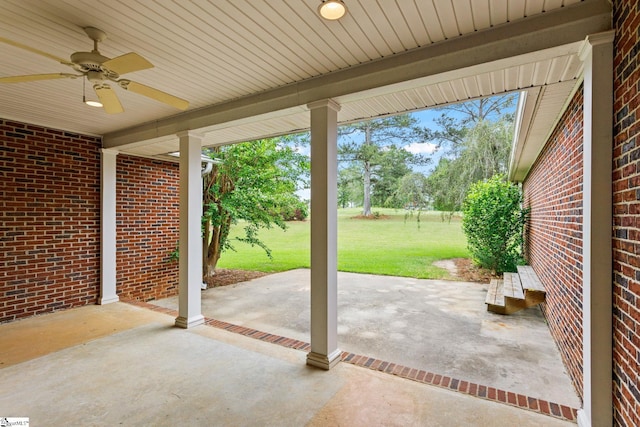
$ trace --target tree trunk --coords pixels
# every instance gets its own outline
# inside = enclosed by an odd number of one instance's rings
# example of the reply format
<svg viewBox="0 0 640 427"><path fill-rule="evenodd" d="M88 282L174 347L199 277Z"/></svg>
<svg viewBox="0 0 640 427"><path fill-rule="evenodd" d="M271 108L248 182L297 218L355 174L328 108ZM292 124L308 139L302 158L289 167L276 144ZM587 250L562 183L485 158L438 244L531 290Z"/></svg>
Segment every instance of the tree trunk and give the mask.
<svg viewBox="0 0 640 427"><path fill-rule="evenodd" d="M205 244L204 252L203 273L203 278L210 278L215 275L215 270L216 266L221 254L220 241L220 227L211 227L212 234L211 236L211 240L208 245Z"/></svg>
<svg viewBox="0 0 640 427"><path fill-rule="evenodd" d="M210 265L206 264L205 266L204 264L204 272L203 277L206 279L213 277L215 274L215 269L216 267L214 263L214 265Z"/></svg>
<svg viewBox="0 0 640 427"><path fill-rule="evenodd" d="M213 275L213 272L210 272L208 268L208 247L209 247L208 243L211 238L212 229L210 221L207 221L204 225L204 230L202 242L202 268L203 282L204 279Z"/></svg>
<svg viewBox="0 0 640 427"><path fill-rule="evenodd" d="M371 207L371 177L370 166L369 162L364 162L364 186L363 207L362 216L372 216Z"/></svg>
<svg viewBox="0 0 640 427"><path fill-rule="evenodd" d="M222 224L214 227L209 217L204 225L203 240L202 244L203 248L203 258L202 269L203 281L207 278L214 276L216 267L222 252L221 244L227 236L222 236L222 233L228 233L229 227L231 223L231 218L229 217L222 220ZM204 210L203 215L205 214L207 207L212 204L216 205L219 215L222 211L220 201L211 196L210 191L211 186L220 181L219 170L215 165L213 170L205 179L203 194L204 195L203 206ZM233 183L229 180L223 177L221 185L224 189L224 193L233 191Z"/></svg>

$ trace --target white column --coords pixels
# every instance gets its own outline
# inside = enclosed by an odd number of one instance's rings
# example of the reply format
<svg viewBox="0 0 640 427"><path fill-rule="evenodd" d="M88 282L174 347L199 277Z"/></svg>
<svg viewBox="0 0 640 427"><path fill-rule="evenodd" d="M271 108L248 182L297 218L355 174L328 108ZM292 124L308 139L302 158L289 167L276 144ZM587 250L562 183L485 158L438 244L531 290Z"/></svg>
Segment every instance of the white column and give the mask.
<svg viewBox="0 0 640 427"><path fill-rule="evenodd" d="M116 157L119 151L107 149L102 149L101 156L101 247L100 255L101 261L101 270L100 295L98 303L102 305L119 301L119 298L116 293L116 236L117 231L116 224Z"/></svg>
<svg viewBox="0 0 640 427"><path fill-rule="evenodd" d="M332 100L324 100L307 105L311 112L311 321L310 330L311 351L307 357L307 364L329 370L340 361L340 351L337 346L337 116L340 106Z"/></svg>
<svg viewBox="0 0 640 427"><path fill-rule="evenodd" d="M189 131L177 133L180 142L179 187L179 217L179 314L175 321L176 326L184 328L190 328L204 323L204 318L201 312L202 254L201 227L202 203L201 166L201 136Z"/></svg>
<svg viewBox="0 0 640 427"><path fill-rule="evenodd" d="M584 63L583 194L583 407L578 414L578 424L582 427L591 426L604 427L613 425L612 390L612 285L613 281L612 266L612 213L613 77L613 43L614 31L588 36L580 55Z"/></svg>

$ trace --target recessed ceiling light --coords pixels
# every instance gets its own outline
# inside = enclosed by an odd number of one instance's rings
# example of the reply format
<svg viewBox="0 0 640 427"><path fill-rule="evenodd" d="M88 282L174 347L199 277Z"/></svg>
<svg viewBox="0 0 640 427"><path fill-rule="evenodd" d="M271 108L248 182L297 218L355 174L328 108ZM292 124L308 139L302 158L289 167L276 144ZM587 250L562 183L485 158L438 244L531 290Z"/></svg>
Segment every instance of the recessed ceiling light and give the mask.
<svg viewBox="0 0 640 427"><path fill-rule="evenodd" d="M318 8L318 12L322 18L329 20L337 20L341 18L346 14L347 10L346 6L342 0L323 0Z"/></svg>

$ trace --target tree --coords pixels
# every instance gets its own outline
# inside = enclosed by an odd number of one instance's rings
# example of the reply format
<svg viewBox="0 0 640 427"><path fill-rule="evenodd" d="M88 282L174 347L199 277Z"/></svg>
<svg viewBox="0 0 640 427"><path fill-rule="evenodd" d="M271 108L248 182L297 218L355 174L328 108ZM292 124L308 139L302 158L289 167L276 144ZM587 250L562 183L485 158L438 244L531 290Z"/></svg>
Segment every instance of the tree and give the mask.
<svg viewBox="0 0 640 427"><path fill-rule="evenodd" d="M301 176L308 175L309 159L286 144L287 138L271 138L210 149L209 156L220 160L221 164L214 165L212 171L204 177L203 206L203 277L209 277L213 275L218 261L224 250L234 250L229 234L232 227L243 220L244 235L235 240L263 248L267 255L271 256L270 250L258 237L259 229L277 226L285 230L286 226L282 213L299 206L300 201L294 193Z"/></svg>
<svg viewBox="0 0 640 427"><path fill-rule="evenodd" d="M417 212L416 218L419 226L420 224L420 214L422 210L427 208L429 204L428 185L428 181L424 174L417 172L410 172L401 178L397 188L394 193L393 198L395 202L395 206L403 207L409 211L405 215L405 220L410 216L412 216L414 211Z"/></svg>
<svg viewBox="0 0 640 427"><path fill-rule="evenodd" d="M443 148L450 157L454 157L458 155L463 146L469 130L479 123L486 121L490 122L504 120L513 122L513 108L517 95L505 94L452 104L435 108L436 111L443 111L442 115L435 120L437 129L427 129L425 135L426 139L436 142L439 147Z"/></svg>
<svg viewBox="0 0 640 427"><path fill-rule="evenodd" d="M341 139L349 139L339 145L340 160L349 164L356 164L360 167L362 175L363 199L363 206L362 215L371 216L372 196L372 185L379 176L382 163L391 159L390 150L399 155L399 146L413 142L423 142L424 130L417 124L419 120L408 114L375 119L341 127L339 133ZM428 160L422 156L407 153L404 164L411 163L424 163Z"/></svg>
<svg viewBox="0 0 640 427"><path fill-rule="evenodd" d="M458 119L463 125L501 118L506 110L510 111L515 101L516 96L512 94L506 94L488 97L452 104L442 107L438 107L438 110L446 111L450 113L455 112L459 113L460 119Z"/></svg>
<svg viewBox="0 0 640 427"><path fill-rule="evenodd" d="M506 181L503 175L496 175L490 179L478 182L471 187L463 205L463 229L467 237L468 246L474 260L482 267L490 269L497 273L516 270L516 266L521 259L520 251L523 235L523 229L528 211L521 208L522 196L520 189L515 185Z"/></svg>
<svg viewBox="0 0 640 427"><path fill-rule="evenodd" d="M462 167L461 162L444 157L439 160L438 164L431 174L427 177L426 182L427 191L432 200L433 208L438 211L442 211L442 220L447 219L450 221L454 212L461 210L462 204L469 186L462 183L459 171Z"/></svg>
<svg viewBox="0 0 640 427"><path fill-rule="evenodd" d="M356 165L350 165L348 166L339 168L338 173L337 188L338 196L338 206L344 208L345 208L355 203L362 203L362 184L361 186L362 179L360 171Z"/></svg>
<svg viewBox="0 0 640 427"><path fill-rule="evenodd" d="M435 209L451 213L460 210L467 192L472 184L498 174L507 172L513 129L513 115L511 111L514 99L514 95L504 95L498 97L486 98L441 108L458 116L443 116L437 120L438 129L429 131L429 135L435 139L446 152L428 179L429 192L434 202Z"/></svg>
<svg viewBox="0 0 640 427"><path fill-rule="evenodd" d="M469 129L465 138L459 158L464 167L461 171L465 182L476 182L507 171L510 151L513 134L513 122L508 116L496 121L479 121L474 127Z"/></svg>
<svg viewBox="0 0 640 427"><path fill-rule="evenodd" d="M394 196L403 177L411 172L410 164L415 164L417 160L414 155L403 148L392 145L381 150L378 162L378 166L372 178L373 188L372 186L371 200L372 206L380 206L400 208L402 204L398 204Z"/></svg>

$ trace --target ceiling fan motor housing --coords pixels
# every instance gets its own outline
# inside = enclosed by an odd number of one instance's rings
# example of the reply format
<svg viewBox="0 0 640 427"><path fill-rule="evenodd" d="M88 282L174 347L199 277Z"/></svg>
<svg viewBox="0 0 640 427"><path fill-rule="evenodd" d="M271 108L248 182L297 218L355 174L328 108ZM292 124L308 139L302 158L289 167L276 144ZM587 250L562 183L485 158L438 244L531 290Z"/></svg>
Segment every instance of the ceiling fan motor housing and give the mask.
<svg viewBox="0 0 640 427"><path fill-rule="evenodd" d="M101 83L106 79L104 74L100 71L88 71L86 74L87 80L92 83Z"/></svg>
<svg viewBox="0 0 640 427"><path fill-rule="evenodd" d="M110 59L110 58L104 56L99 53L94 51L95 52L76 52L72 54L70 58L72 63L74 64L74 69L82 73L97 72L101 73L111 78L117 79L120 75L103 67L102 64ZM87 75L91 82L91 78Z"/></svg>

